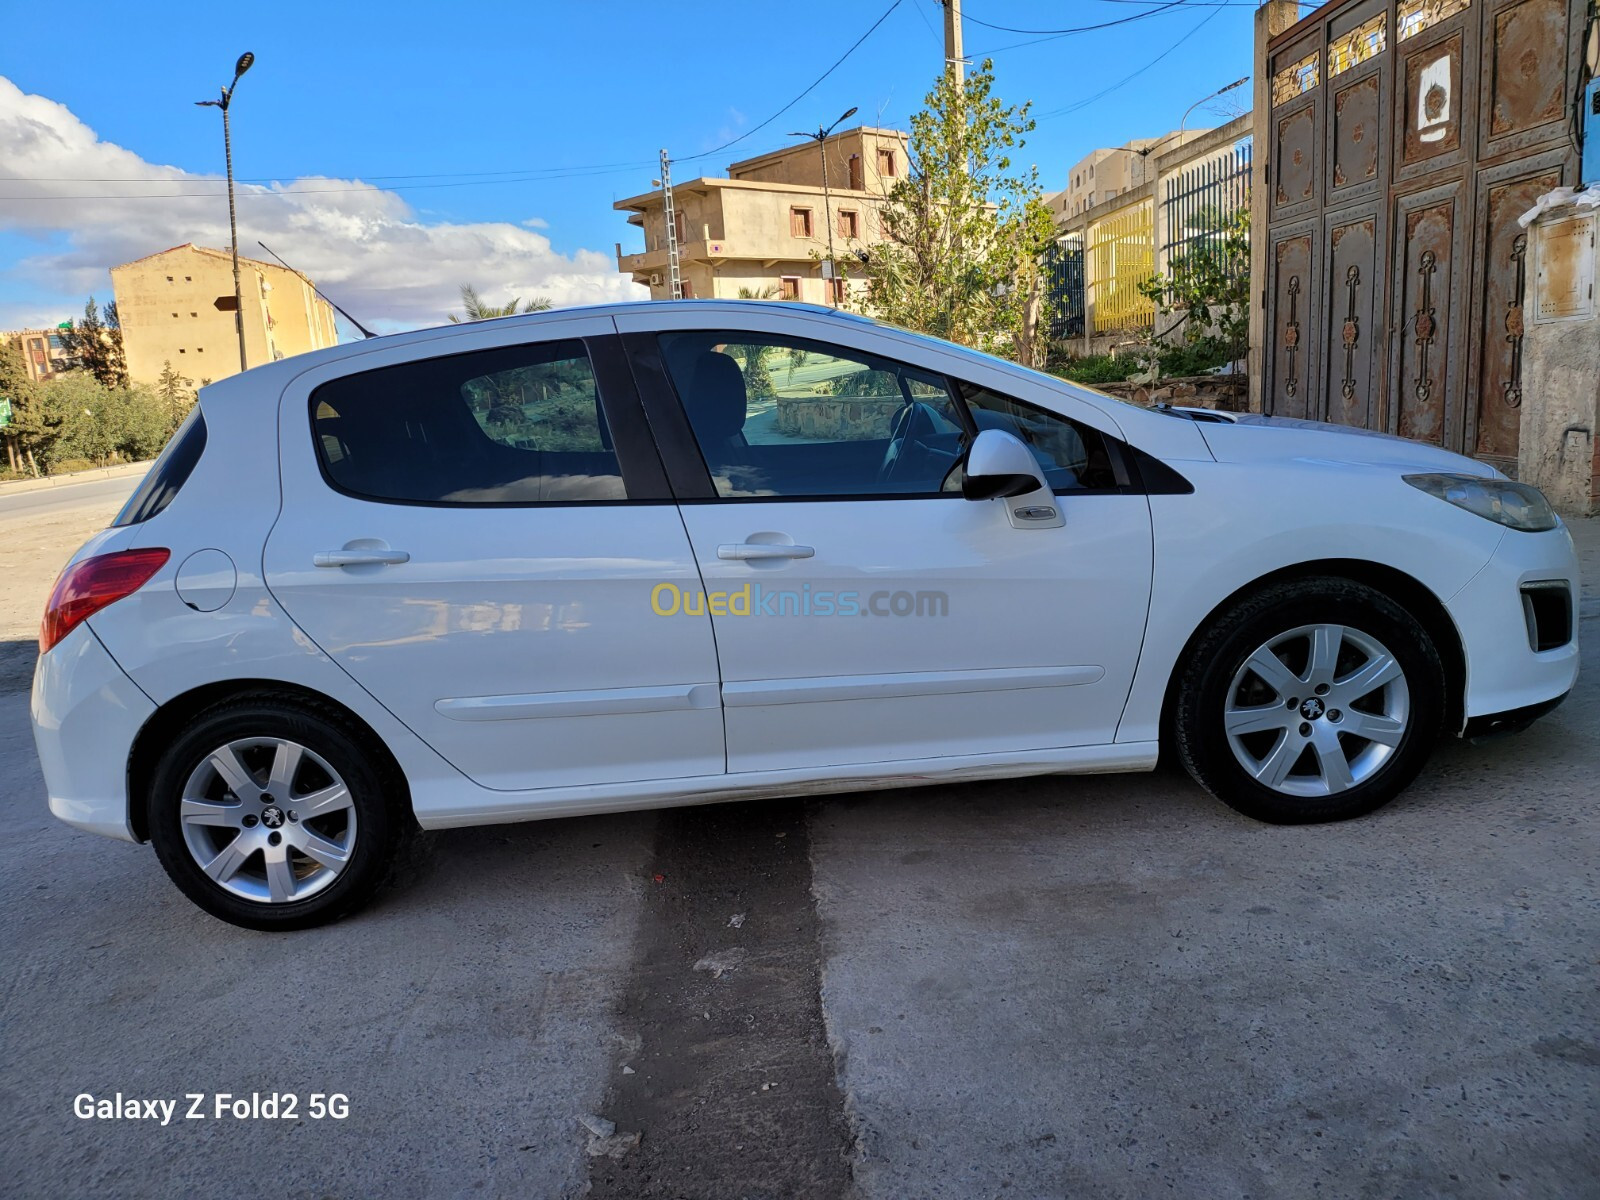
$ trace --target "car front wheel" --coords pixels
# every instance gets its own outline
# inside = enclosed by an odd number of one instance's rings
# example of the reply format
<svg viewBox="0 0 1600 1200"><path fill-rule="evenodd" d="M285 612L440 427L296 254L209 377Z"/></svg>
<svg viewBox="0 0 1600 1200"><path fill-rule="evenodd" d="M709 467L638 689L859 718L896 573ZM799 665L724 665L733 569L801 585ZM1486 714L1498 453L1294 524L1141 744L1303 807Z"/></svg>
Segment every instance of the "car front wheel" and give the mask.
<svg viewBox="0 0 1600 1200"><path fill-rule="evenodd" d="M155 773L150 798L150 837L166 872L187 896L211 915L239 926L262 930L294 930L337 920L368 902L382 881L410 824L391 801L395 788L359 733L339 713L284 698L263 697L226 703L201 714L172 744Z"/></svg>
<svg viewBox="0 0 1600 1200"><path fill-rule="evenodd" d="M1177 748L1186 768L1207 790L1243 814L1278 825L1332 821L1363 815L1386 803L1416 777L1437 739L1443 716L1444 675L1437 650L1425 630L1404 608L1377 590L1342 578L1311 578L1274 584L1230 609L1202 635L1181 671L1174 722Z"/></svg>

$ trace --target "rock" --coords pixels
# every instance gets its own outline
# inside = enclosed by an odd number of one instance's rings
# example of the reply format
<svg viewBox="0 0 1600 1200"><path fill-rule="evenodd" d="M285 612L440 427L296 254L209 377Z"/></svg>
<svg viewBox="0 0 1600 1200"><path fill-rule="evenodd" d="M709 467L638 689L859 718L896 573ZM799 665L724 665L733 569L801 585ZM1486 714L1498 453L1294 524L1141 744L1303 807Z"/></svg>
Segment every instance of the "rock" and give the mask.
<svg viewBox="0 0 1600 1200"><path fill-rule="evenodd" d="M609 1138L617 1131L614 1122L595 1115L590 1114L579 1117L579 1122L594 1136L600 1138Z"/></svg>
<svg viewBox="0 0 1600 1200"><path fill-rule="evenodd" d="M624 1075L632 1075L636 1073L634 1069L629 1066L623 1066L621 1073Z"/></svg>
<svg viewBox="0 0 1600 1200"><path fill-rule="evenodd" d="M728 926L734 928L741 928L745 920L745 913L735 913L729 919Z"/></svg>
<svg viewBox="0 0 1600 1200"><path fill-rule="evenodd" d="M637 1132L629 1132L605 1137L591 1136L586 1152L593 1157L604 1157L619 1159L639 1145L642 1136Z"/></svg>
<svg viewBox="0 0 1600 1200"><path fill-rule="evenodd" d="M743 963L748 953L743 947L734 947L702 958L694 964L693 971L708 971L714 979L720 979L724 974L734 970Z"/></svg>

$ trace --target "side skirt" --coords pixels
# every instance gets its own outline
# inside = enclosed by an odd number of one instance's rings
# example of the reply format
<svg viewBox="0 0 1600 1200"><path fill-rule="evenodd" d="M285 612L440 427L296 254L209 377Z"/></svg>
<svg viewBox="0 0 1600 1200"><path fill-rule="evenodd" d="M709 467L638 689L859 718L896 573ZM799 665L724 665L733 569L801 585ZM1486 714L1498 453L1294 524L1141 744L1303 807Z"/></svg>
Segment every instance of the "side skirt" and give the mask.
<svg viewBox="0 0 1600 1200"><path fill-rule="evenodd" d="M604 785L505 792L475 789L468 792L428 783L414 789L414 811L423 829L442 829L646 809L778 797L791 797L1041 775L1140 772L1155 768L1159 745L1152 741L1000 754L957 756L786 771L750 772Z"/></svg>

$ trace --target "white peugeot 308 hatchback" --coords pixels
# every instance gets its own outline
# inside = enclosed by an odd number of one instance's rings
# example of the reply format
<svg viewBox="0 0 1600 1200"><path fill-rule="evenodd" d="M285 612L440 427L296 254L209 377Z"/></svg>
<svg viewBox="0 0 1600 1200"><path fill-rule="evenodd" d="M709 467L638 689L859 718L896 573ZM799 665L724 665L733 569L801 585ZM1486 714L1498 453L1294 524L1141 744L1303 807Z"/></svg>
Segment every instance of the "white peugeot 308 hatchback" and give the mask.
<svg viewBox="0 0 1600 1200"><path fill-rule="evenodd" d="M285 360L212 385L119 517L72 558L48 603L31 706L51 811L72 826L151 844L176 885L212 915L254 929L298 928L346 915L370 897L411 831L656 806L960 779L1150 769L1167 745L1202 785L1239 811L1270 822L1324 822L1371 812L1414 778L1438 737L1522 726L1560 701L1574 684L1576 567L1570 536L1539 494L1480 463L1419 443L1307 422L1136 407L975 352L854 317L792 304L689 302L562 311L377 339Z"/></svg>

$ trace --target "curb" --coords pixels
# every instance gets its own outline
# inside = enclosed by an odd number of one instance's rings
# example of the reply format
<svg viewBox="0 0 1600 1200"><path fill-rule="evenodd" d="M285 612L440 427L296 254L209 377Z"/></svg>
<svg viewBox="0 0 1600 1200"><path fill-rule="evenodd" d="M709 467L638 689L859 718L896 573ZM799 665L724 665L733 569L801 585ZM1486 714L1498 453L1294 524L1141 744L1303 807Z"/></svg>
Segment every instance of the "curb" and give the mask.
<svg viewBox="0 0 1600 1200"><path fill-rule="evenodd" d="M147 472L153 459L55 476L48 476L42 478L0 482L0 496L33 491L102 479L117 478Z"/></svg>

